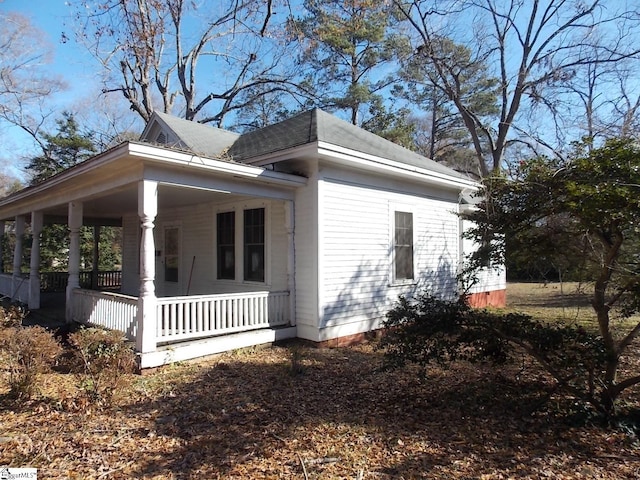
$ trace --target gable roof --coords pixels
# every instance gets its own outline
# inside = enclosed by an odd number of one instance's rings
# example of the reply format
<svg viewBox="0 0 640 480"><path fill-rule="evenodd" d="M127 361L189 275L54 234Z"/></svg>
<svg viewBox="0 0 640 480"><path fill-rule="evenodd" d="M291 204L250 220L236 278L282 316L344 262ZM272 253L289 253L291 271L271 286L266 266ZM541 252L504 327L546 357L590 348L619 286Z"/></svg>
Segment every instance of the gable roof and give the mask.
<svg viewBox="0 0 640 480"><path fill-rule="evenodd" d="M298 114L286 120L241 135L225 130L183 119L155 111L140 140L153 141L149 136L152 130L151 124L155 121L172 131L179 140L178 144L173 146L185 148L193 153L215 158L224 156L233 161L249 163L251 159L314 143L324 143L434 172L469 181L469 177L443 165L343 120L318 108Z"/></svg>
<svg viewBox="0 0 640 480"><path fill-rule="evenodd" d="M175 134L179 140L176 144L167 143L168 146L186 149L193 153L205 156L211 158L217 158L223 155L228 148L241 136L236 133L196 122L179 118L171 115L156 111L151 118L140 137L141 140L148 141L153 143L157 139L147 138L151 133L154 123L164 126Z"/></svg>
<svg viewBox="0 0 640 480"><path fill-rule="evenodd" d="M468 177L452 169L434 161L319 109L313 109L276 124L272 125L241 135L229 150L229 154L234 160L245 161L255 157L284 150L314 142L323 142L367 154L449 175L468 179Z"/></svg>

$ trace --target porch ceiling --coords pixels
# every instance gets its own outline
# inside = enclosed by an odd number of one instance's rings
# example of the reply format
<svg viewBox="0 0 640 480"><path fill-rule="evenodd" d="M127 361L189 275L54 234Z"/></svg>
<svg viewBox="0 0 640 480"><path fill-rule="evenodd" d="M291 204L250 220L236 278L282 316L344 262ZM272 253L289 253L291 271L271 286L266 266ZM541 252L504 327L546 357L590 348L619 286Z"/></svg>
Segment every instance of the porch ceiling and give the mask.
<svg viewBox="0 0 640 480"><path fill-rule="evenodd" d="M119 219L124 215L138 213L138 183L133 183L126 186L105 194L83 200L83 216L89 221L85 224L95 223L102 219ZM208 190L173 185L159 184L158 189L158 210L176 208L205 203L213 203L247 198L244 196ZM49 223L67 223L67 203L44 210L45 218Z"/></svg>

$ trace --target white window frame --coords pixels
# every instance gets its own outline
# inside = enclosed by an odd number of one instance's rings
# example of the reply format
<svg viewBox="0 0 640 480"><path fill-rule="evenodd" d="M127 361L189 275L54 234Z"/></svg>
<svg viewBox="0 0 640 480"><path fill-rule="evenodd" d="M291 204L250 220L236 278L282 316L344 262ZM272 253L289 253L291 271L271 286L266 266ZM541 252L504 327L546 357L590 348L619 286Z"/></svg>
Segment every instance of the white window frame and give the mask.
<svg viewBox="0 0 640 480"><path fill-rule="evenodd" d="M213 216L214 232L214 281L222 283L233 284L260 285L269 286L271 282L271 208L270 203L265 201L256 200L232 205L222 206L215 211ZM264 281L244 280L244 210L263 208L265 217L264 233L265 263ZM217 279L218 263L217 222L217 214L234 212L235 216L235 279Z"/></svg>
<svg viewBox="0 0 640 480"><path fill-rule="evenodd" d="M389 282L391 286L412 285L417 284L418 280L417 257L417 217L415 209L412 205L404 204L398 204L390 203L389 208ZM396 212L409 213L412 217L412 256L413 278L396 278L396 256L395 233L396 227L395 216Z"/></svg>

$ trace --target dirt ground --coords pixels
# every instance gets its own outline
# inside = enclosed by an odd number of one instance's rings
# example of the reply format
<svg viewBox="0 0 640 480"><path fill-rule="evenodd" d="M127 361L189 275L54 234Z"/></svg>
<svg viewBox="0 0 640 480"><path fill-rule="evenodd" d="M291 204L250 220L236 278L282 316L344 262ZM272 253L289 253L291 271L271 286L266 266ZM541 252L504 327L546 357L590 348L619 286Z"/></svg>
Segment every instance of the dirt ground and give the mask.
<svg viewBox="0 0 640 480"><path fill-rule="evenodd" d="M539 389L549 380L524 358L521 363L503 368L456 365L446 369L433 366L422 383L412 368L392 372L380 371L381 355L371 344L339 349L317 349L294 345L252 349L220 355L202 362L164 367L144 376L133 376L131 385L112 408L102 409L77 402L77 379L66 373L49 374L36 400L18 407L0 395L0 465L38 468L38 479L490 479L529 478L572 479L640 479L640 441L631 423L609 428L559 407L559 400L531 414L531 407L537 402ZM555 309L572 317L575 309L587 311L588 305L580 295L565 297L558 287L518 284L509 286L510 309L533 311ZM640 412L640 393L637 388L624 398L624 407ZM637 369L637 348L626 368ZM0 381L0 394L6 391L5 383Z"/></svg>

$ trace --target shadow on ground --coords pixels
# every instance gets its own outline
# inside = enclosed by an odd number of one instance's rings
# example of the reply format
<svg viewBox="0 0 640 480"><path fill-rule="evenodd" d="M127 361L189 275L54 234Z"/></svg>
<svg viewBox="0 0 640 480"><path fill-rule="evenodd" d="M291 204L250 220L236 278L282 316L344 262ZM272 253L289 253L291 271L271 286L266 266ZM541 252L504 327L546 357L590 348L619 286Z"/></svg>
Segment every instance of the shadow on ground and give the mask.
<svg viewBox="0 0 640 480"><path fill-rule="evenodd" d="M143 437L162 438L153 451L146 452L137 464L135 475L139 477L161 477L170 474L178 478L304 478L355 478L360 472L374 474L379 478L450 478L451 471L473 478L483 472L499 471L505 474L536 476L554 457L558 468L571 470L588 460L597 463L594 447L587 438L576 436L567 424L542 416L527 416L527 410L537 399L536 389L545 382L533 372L526 384L496 373L490 369L462 370L435 370L428 382L419 382L416 376L376 370L380 360L375 352L361 350L301 350L303 374L291 375L290 349L276 348L260 363L251 360L251 355L224 356L205 366L198 367L197 372L188 382L166 384L164 393L152 401L133 404L125 408L127 415L148 419L148 428L137 433Z"/></svg>

